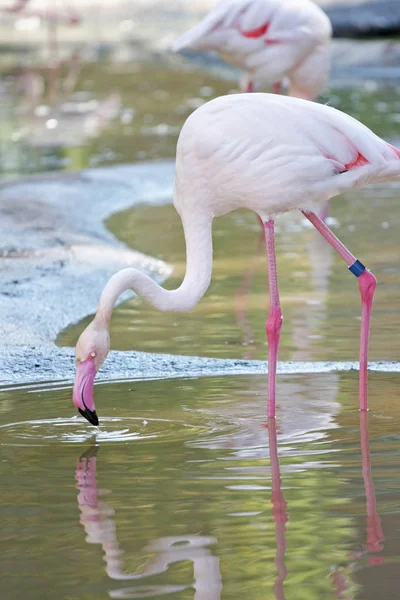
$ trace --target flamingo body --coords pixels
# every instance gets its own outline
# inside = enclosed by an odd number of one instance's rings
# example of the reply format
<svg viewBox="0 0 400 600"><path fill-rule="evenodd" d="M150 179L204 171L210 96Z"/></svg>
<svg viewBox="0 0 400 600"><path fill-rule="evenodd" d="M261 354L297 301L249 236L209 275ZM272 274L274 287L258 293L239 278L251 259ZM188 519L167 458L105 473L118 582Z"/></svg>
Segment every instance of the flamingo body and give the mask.
<svg viewBox="0 0 400 600"><path fill-rule="evenodd" d="M274 218L281 213L298 208L341 257L358 280L362 304L360 352L360 409L367 409L367 387L368 343L371 311L376 279L337 238L314 212L319 203L345 191L382 181L400 180L400 152L353 118L333 108L301 99L270 94L251 94L231 95L215 99L201 107L188 118L178 139L174 199L174 204L182 220L185 235L187 262L185 278L176 290L166 290L142 273L130 268L121 270L112 277L104 288L95 317L79 338L76 348L77 371L73 394L74 405L91 423L98 424L93 397L94 376L109 352L109 326L114 305L121 294L129 288L159 310L184 312L194 308L209 287L212 269L212 219L239 208L247 208L257 213L263 222L265 232L271 304L266 328L269 348L268 367L269 390L268 417L275 417L275 393L276 365L282 319L279 296L274 237Z"/></svg>
<svg viewBox="0 0 400 600"><path fill-rule="evenodd" d="M344 191L387 178L400 176L399 152L377 136L373 132L349 115L330 107L300 99L270 94L238 94L218 98L203 105L188 118L181 131L177 148L175 205L180 215L186 219L200 210L210 218L244 207L256 212L263 221L293 209L315 210L318 204Z"/></svg>
<svg viewBox="0 0 400 600"><path fill-rule="evenodd" d="M214 9L196 26L181 36L172 46L172 50L176 52L186 49L213 50L220 54L227 62L236 66L245 71L246 75L241 84L244 91L258 91L266 87L278 84L287 76L290 83L290 95L311 99L318 95L326 85L329 71L329 42L333 33L329 19L321 9L309 0L220 0Z"/></svg>

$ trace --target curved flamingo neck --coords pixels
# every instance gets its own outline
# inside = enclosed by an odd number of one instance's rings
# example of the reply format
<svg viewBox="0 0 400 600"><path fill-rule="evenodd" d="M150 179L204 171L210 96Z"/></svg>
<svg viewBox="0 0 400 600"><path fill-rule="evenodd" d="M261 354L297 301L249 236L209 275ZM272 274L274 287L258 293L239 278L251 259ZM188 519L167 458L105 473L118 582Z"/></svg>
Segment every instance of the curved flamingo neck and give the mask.
<svg viewBox="0 0 400 600"><path fill-rule="evenodd" d="M130 289L151 305L161 311L186 312L194 308L207 290L210 284L212 269L212 242L211 219L182 221L185 235L186 251L186 272L182 284L175 290L166 290L140 271L132 268L123 269L110 278L102 293L96 315L95 320L108 327L114 306L121 294Z"/></svg>

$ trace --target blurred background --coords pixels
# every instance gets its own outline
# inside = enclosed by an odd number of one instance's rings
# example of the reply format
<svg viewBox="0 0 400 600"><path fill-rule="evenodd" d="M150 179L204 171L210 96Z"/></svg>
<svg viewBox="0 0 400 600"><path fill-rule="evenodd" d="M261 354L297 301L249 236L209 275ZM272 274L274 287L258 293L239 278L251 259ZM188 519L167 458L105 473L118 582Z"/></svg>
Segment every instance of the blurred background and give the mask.
<svg viewBox="0 0 400 600"><path fill-rule="evenodd" d="M210 53L193 53L188 57L172 54L169 49L172 42L185 30L196 23L215 4L215 0L170 1L144 0L130 1L100 0L0 0L0 172L3 177L11 177L55 169L70 170L99 165L174 157L177 134L188 114L210 98L236 89L237 73ZM349 0L345 3L321 0L333 22L335 39L332 47L333 63L331 85L322 100L349 111L372 126L378 126L378 134L384 135L392 131L393 122L397 123L398 84L400 71L400 52L395 33L400 23L400 7L392 0L384 0L359 4ZM396 116L385 114L379 92L381 86L390 87L390 100Z"/></svg>

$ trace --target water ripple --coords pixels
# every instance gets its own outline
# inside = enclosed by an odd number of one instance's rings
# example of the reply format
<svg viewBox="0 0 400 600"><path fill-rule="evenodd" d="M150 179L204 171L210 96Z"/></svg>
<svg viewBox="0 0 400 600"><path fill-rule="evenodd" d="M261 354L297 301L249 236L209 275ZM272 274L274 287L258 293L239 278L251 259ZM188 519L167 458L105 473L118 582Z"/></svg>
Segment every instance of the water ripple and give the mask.
<svg viewBox="0 0 400 600"><path fill-rule="evenodd" d="M164 419L133 417L102 417L100 427L94 427L81 418L75 416L71 418L61 418L30 420L4 424L0 426L1 436L1 445L38 446L55 443L83 443L95 438L97 442L127 442L152 440L152 443L173 437L174 440L181 440L191 436L195 433L204 433L207 429L206 427L191 425L183 422Z"/></svg>

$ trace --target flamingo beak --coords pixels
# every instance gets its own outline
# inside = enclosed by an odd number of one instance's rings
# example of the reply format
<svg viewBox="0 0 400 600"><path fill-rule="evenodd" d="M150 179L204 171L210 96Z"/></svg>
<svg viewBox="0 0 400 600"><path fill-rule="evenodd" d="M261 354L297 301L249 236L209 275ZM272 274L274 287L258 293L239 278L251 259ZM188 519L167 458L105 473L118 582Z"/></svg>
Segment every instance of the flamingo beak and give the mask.
<svg viewBox="0 0 400 600"><path fill-rule="evenodd" d="M85 361L77 363L76 373L73 391L73 403L81 415L87 419L92 425L99 426L99 420L96 413L93 394L94 390L94 379L96 374L95 359L90 357Z"/></svg>

